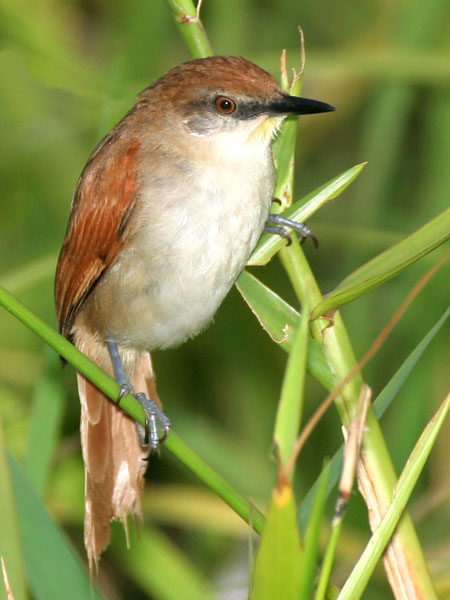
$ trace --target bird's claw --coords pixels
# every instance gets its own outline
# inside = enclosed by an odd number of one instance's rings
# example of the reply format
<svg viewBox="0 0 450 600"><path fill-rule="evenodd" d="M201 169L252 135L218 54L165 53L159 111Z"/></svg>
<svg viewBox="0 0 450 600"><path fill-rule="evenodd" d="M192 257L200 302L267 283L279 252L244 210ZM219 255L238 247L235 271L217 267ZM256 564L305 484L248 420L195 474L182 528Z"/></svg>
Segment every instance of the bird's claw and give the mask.
<svg viewBox="0 0 450 600"><path fill-rule="evenodd" d="M156 449L167 439L170 431L170 421L167 417L154 401L149 400L144 393L139 393L134 395L143 407L145 414L145 427L138 423L137 424L138 435L141 446Z"/></svg>
<svg viewBox="0 0 450 600"><path fill-rule="evenodd" d="M142 406L145 413L145 427L138 422L136 424L138 435L140 445L145 448L150 446L151 449L157 449L168 437L170 430L170 421L167 417L154 401L150 401L144 393L140 393L134 394L132 383L126 382L121 385L116 402L120 407L120 401L127 395L132 393Z"/></svg>
<svg viewBox="0 0 450 600"><path fill-rule="evenodd" d="M120 405L121 400L127 395L129 394L133 394L133 387L131 383L127 382L121 384L120 388L119 393L116 400L117 405L121 406Z"/></svg>
<svg viewBox="0 0 450 600"><path fill-rule="evenodd" d="M278 235L287 240L289 246L292 242L291 237L285 227L289 227L299 235L302 245L307 238L311 238L316 248L318 247L318 241L309 228L305 224L294 221L277 214L273 213L268 216L267 223L264 229L264 232Z"/></svg>

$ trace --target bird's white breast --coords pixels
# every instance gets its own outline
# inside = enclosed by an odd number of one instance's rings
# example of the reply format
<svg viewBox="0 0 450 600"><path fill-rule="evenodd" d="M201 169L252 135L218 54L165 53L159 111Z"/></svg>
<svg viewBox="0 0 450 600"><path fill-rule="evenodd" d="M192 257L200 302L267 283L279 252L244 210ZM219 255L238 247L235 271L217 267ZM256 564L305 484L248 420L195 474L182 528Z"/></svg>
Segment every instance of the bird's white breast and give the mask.
<svg viewBox="0 0 450 600"><path fill-rule="evenodd" d="M165 167L162 172L151 173L143 182L135 219L132 239L96 290L94 299L95 303L114 303L114 317L101 327L108 330L105 335L121 344L144 349L162 348L177 345L201 331L208 323L246 263L261 234L268 216L274 185L274 172L269 144L253 146L246 152L245 145L231 160L225 149L223 157L205 154L201 162L201 168L194 168L190 163L181 161Z"/></svg>

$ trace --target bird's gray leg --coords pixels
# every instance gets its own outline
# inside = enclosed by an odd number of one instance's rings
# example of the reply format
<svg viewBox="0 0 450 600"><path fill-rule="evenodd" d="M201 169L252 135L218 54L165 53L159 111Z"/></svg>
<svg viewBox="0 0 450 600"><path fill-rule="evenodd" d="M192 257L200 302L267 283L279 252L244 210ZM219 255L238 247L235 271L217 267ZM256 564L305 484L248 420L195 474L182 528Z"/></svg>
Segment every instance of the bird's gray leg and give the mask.
<svg viewBox="0 0 450 600"><path fill-rule="evenodd" d="M278 214L271 213L267 219L267 223L263 232L279 235L288 241L289 246L292 242L290 235L284 227L289 227L295 231L301 237L301 243L303 243L307 237L312 239L316 248L317 248L318 244L316 237L312 233L310 229L304 223L298 223L292 220L286 218Z"/></svg>
<svg viewBox="0 0 450 600"><path fill-rule="evenodd" d="M150 446L153 449L157 449L159 445L165 441L170 431L170 421L154 401L148 399L144 393L140 393L134 394L133 386L126 378L118 349L117 343L112 341L107 341L106 343L113 367L115 378L121 387L116 402L120 407L120 402L125 395L129 394L133 394L136 399L143 407L145 414L145 427L136 421L136 425L140 444L144 447ZM160 438L159 429L163 432Z"/></svg>

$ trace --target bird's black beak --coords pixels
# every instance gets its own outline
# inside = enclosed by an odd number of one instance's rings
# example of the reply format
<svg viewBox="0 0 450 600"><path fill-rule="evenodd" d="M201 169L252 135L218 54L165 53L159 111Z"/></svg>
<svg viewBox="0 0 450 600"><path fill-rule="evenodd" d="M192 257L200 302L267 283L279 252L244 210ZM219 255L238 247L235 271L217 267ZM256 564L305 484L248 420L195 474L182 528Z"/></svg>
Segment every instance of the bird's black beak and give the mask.
<svg viewBox="0 0 450 600"><path fill-rule="evenodd" d="M334 107L326 103L306 98L291 96L287 95L283 95L280 100L269 103L269 110L275 114L284 114L288 115L293 114L297 115L321 113L335 111Z"/></svg>

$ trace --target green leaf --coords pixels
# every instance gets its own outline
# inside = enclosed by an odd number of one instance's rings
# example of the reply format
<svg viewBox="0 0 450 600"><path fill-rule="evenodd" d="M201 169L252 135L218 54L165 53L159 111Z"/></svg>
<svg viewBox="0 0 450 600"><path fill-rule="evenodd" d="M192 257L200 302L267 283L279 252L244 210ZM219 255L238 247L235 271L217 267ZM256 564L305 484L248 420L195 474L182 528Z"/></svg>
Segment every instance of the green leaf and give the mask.
<svg viewBox="0 0 450 600"><path fill-rule="evenodd" d="M309 310L305 307L305 311L296 326L293 341L286 368L276 417L274 439L282 465L286 464L292 454L299 430L303 405L303 400L309 333ZM293 473L290 473L289 477L292 482Z"/></svg>
<svg viewBox="0 0 450 600"><path fill-rule="evenodd" d="M281 201L281 206L286 208L292 204L292 193L294 173L294 160L293 156L298 132L298 117L292 116L285 120L282 131L278 135L273 145L274 157L274 161L277 172L277 181L274 196Z"/></svg>
<svg viewBox="0 0 450 600"><path fill-rule="evenodd" d="M281 131L277 136L272 146L275 166L277 174L277 181L274 196L280 200L282 206L278 207L280 211L292 205L294 177L294 168L295 164L294 157L299 122L297 116L286 117ZM292 84L290 83L287 71L281 68L281 85L283 90L289 94L295 96L300 96L303 82L303 64L301 66L301 72L297 73L295 69ZM301 60L303 63L303 57L301 52ZM278 208L275 204L274 209Z"/></svg>
<svg viewBox="0 0 450 600"><path fill-rule="evenodd" d="M340 519L337 523L332 523L332 527L331 532L325 552L321 567L319 576L315 592L314 600L323 600L325 597L328 598L331 590L330 579L340 536L344 520ZM337 598L337 594L332 596Z"/></svg>
<svg viewBox="0 0 450 600"><path fill-rule="evenodd" d="M302 568L303 553L301 548L298 528L296 522L296 511L293 493L289 484L285 482L274 489L267 519L256 558L252 589L250 595L250 600L272 600L277 597L286 600L298 600L299 581Z"/></svg>
<svg viewBox="0 0 450 600"><path fill-rule="evenodd" d="M35 599L44 600L64 598L64 600L84 600L89 597L95 600L100 600L100 596L93 588L87 572L62 532L55 524L47 513L19 465L14 459L10 458L10 464L16 501L29 586Z"/></svg>
<svg viewBox="0 0 450 600"><path fill-rule="evenodd" d="M449 208L402 241L380 254L358 269L346 278L316 306L312 312L312 318L316 318L329 311L360 297L369 291L387 281L423 256L436 248L450 238L450 208Z"/></svg>
<svg viewBox="0 0 450 600"><path fill-rule="evenodd" d="M4 444L3 431L3 427L0 420L0 537L0 557L3 558L10 586L15 600L24 600L27 598L24 562L21 543L19 523L16 507L15 496L12 484L10 471L6 455L6 449ZM5 600L8 598L4 584L3 577L0 570L0 599Z"/></svg>
<svg viewBox="0 0 450 600"><path fill-rule="evenodd" d="M406 464L394 490L392 502L368 543L363 553L355 566L341 591L338 600L356 600L361 597L370 578L390 539L411 495L450 408L450 394L449 394L427 426L419 439Z"/></svg>
<svg viewBox="0 0 450 600"><path fill-rule="evenodd" d="M362 163L355 166L331 180L310 194L295 203L287 210L282 213L283 216L299 223L303 223L323 206L340 195L356 177L360 174L366 163ZM267 264L276 253L287 242L279 236L270 234L264 234L261 238L257 246L251 256L247 264L250 266L261 266Z"/></svg>
<svg viewBox="0 0 450 600"><path fill-rule="evenodd" d="M290 352L292 348L292 336L299 318L299 313L279 296L247 271L243 271L236 282L237 288L263 328L275 343L279 344L285 351ZM335 382L324 355L320 343L311 338L308 345L307 366L307 371L328 390L333 389Z"/></svg>
<svg viewBox="0 0 450 600"><path fill-rule="evenodd" d="M324 476L318 489L318 492L316 496L310 521L304 542L304 556L299 588L300 590L298 597L299 599L310 598L314 584L320 544L320 532L325 510L327 495L327 485L329 474L329 465L326 463L323 470Z"/></svg>

